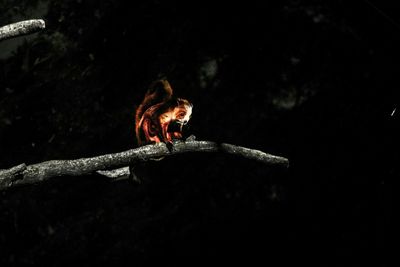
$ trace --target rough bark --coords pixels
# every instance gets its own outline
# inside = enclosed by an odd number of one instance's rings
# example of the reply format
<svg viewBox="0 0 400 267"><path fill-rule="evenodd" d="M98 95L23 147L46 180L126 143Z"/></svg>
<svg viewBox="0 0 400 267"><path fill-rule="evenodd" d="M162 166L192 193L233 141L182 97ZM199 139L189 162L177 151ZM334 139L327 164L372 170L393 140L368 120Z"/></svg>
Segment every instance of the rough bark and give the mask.
<svg viewBox="0 0 400 267"><path fill-rule="evenodd" d="M265 153L261 151L229 144L206 141L201 141L188 140L175 142L170 149L163 143L148 145L118 153L103 155L89 158L85 158L70 160L53 160L31 165L21 164L15 167L4 170L0 170L0 191L16 186L40 183L55 177L62 176L80 176L90 174L99 171L98 173L105 175L112 179L118 176L107 175L107 172L101 172L101 170L107 170L114 169L157 158L178 154L190 152L219 152L231 154L270 165L279 165L287 167L289 163L288 159L281 157Z"/></svg>
<svg viewBox="0 0 400 267"><path fill-rule="evenodd" d="M2 27L0 27L0 41L11 38L29 34L34 33L41 30L45 28L45 24L44 20L40 19L31 19L33 20L28 20L10 24Z"/></svg>

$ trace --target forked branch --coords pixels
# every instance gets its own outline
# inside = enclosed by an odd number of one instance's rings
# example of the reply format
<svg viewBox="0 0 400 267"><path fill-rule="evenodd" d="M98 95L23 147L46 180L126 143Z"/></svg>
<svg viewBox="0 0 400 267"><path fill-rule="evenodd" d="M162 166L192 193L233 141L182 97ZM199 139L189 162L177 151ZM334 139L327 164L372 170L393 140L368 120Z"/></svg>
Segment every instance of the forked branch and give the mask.
<svg viewBox="0 0 400 267"><path fill-rule="evenodd" d="M224 143L219 144L215 142L205 141L186 140L175 142L170 150L164 143L148 145L118 153L102 155L101 156L71 160L53 160L31 165L21 164L15 167L4 170L0 170L0 191L9 188L22 185L36 184L60 176L80 176L90 174L97 171L113 169L135 164L157 158L178 154L190 152L219 152L231 154L270 165L278 165L287 167L289 163L287 158L272 155L261 151Z"/></svg>

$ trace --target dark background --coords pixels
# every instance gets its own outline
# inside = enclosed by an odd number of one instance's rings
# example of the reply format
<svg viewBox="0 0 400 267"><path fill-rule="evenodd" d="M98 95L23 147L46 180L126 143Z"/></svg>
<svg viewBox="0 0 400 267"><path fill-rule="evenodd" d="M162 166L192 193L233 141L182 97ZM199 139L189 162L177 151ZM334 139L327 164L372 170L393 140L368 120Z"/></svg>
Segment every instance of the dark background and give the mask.
<svg viewBox="0 0 400 267"><path fill-rule="evenodd" d="M189 131L199 139L226 142L258 149L290 158L289 170L270 167L227 155L187 155L172 157L138 167L138 175L145 181L139 186L126 181L111 183L98 176L73 178L63 177L41 185L13 189L0 193L0 266L13 265L96 266L100 263L146 265L158 262L167 266L205 264L285 265L291 263L315 266L362 266L366 262L385 267L385 259L380 254L384 247L384 230L390 219L390 178L399 176L397 143L399 116L396 95L399 85L400 21L394 8L375 1L276 1L228 3L221 7L214 1L188 2L162 1L73 0L69 1L0 0L0 25L31 18L44 18L47 26L42 33L0 42L0 168L8 168L23 162L30 164L52 159L69 159L122 151L136 146L134 134L134 113L149 84L160 77L167 77L177 94L194 102L194 112Z"/></svg>

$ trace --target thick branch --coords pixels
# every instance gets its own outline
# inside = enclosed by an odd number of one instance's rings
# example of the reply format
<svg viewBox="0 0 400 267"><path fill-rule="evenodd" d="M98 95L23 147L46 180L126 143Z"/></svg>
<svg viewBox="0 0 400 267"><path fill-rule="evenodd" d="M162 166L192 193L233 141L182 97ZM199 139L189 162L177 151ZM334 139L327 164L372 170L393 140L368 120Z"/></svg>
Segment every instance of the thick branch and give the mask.
<svg viewBox="0 0 400 267"><path fill-rule="evenodd" d="M242 147L224 143L220 144L208 141L197 141L189 140L175 142L171 150L163 143L149 145L114 154L108 154L90 158L84 158L72 160L54 160L26 166L22 164L7 170L0 170L0 191L12 187L20 185L34 184L42 182L58 176L79 176L89 174L99 170L104 170L113 169L130 165L135 165L135 163L146 161L156 158L172 155L190 152L221 152L236 155L263 163L269 165L275 165L288 166L288 159L281 157L265 153L261 151Z"/></svg>
<svg viewBox="0 0 400 267"><path fill-rule="evenodd" d="M38 19L34 19L32 20L28 20L15 23L0 27L0 41L11 38L24 35L30 34L41 30L45 28L45 24L44 20Z"/></svg>

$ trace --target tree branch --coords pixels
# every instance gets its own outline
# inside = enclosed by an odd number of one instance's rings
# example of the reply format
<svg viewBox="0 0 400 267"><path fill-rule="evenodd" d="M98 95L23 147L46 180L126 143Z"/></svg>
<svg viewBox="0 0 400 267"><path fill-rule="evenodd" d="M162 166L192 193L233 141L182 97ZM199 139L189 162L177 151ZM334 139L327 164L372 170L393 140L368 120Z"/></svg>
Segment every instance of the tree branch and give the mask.
<svg viewBox="0 0 400 267"><path fill-rule="evenodd" d="M24 35L30 34L41 30L45 28L45 24L44 20L40 19L32 19L10 24L2 27L0 27L0 41L11 38Z"/></svg>
<svg viewBox="0 0 400 267"><path fill-rule="evenodd" d="M108 154L90 158L84 158L72 160L53 160L27 166L22 164L12 168L4 170L0 170L0 191L16 186L34 184L46 181L52 178L60 176L78 176L90 174L96 171L106 170L118 168L157 158L178 154L190 152L221 152L235 155L269 165L279 165L288 167L289 161L285 158L265 153L261 151L233 145L224 143L219 143L207 141L201 141L188 140L184 141L176 141L173 145L171 150L163 143L148 145L118 153L112 154ZM112 179L115 178L110 175L103 174Z"/></svg>

